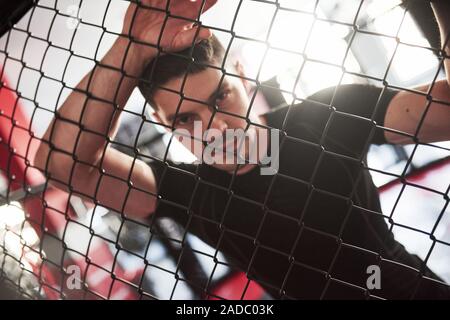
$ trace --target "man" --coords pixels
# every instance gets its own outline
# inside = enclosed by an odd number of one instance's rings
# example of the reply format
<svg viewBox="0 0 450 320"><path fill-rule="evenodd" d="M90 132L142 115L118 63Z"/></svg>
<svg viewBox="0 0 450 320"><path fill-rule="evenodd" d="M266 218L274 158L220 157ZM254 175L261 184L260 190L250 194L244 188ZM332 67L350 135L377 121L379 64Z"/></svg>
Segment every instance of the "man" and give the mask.
<svg viewBox="0 0 450 320"><path fill-rule="evenodd" d="M276 298L365 298L369 266L377 265L381 271L381 287L369 293L384 298L450 298L450 288L430 271L418 257L409 254L393 237L381 212L377 191L364 164L368 144L426 142L450 140L450 61L445 59L447 79L433 84L430 91L433 101L427 104L427 85L408 92L361 85L340 86L321 91L296 106L284 107L258 117L250 107L247 81L228 74L242 74L241 68L224 61L224 50L208 30L178 18L165 18L166 1L146 0L144 4L161 10L153 10L131 4L125 16L123 33L98 65L84 78L58 111L41 144L34 165L45 171L54 185L81 195L86 199L119 212L130 218L169 216L225 254L230 264L246 273ZM212 142L216 137L195 133L195 124L224 133L228 129L235 130L253 128L259 133L278 128L280 142L279 165L274 175L261 175L258 163L238 164L240 150L233 150L232 162L194 165L156 162L150 166L111 148L109 144L116 131L121 111L132 91L137 85L155 109L155 118L169 129L184 129L194 141ZM189 1L170 1L170 14L194 20L201 10L207 11L217 1ZM450 6L442 2L433 4L443 40L448 36ZM237 146L234 141L224 141L223 155L212 155L222 161L228 145ZM159 55L155 45L167 52L177 52L177 55ZM258 139L274 139L268 134L257 135ZM245 145L260 141L246 139ZM226 77L222 72L222 66L228 70ZM248 161L248 153L244 152L243 157ZM213 150L220 153L222 146Z"/></svg>

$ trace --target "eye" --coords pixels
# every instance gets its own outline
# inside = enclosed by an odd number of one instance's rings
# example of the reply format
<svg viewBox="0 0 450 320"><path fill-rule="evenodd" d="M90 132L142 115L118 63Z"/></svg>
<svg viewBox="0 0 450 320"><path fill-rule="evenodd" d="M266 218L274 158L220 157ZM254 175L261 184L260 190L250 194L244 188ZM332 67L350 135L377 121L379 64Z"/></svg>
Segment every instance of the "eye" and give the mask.
<svg viewBox="0 0 450 320"><path fill-rule="evenodd" d="M175 126L186 126L191 124L193 120L193 115L189 114L182 114L178 116L175 121Z"/></svg>
<svg viewBox="0 0 450 320"><path fill-rule="evenodd" d="M231 92L229 91L231 90L223 90L219 92L216 97L216 104L219 105L219 106L224 104L229 97Z"/></svg>

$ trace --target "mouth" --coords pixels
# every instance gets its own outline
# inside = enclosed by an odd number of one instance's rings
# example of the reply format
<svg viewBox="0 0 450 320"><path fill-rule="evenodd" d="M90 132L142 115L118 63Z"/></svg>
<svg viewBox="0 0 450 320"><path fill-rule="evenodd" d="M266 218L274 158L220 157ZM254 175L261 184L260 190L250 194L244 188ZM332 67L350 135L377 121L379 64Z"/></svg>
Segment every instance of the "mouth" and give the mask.
<svg viewBox="0 0 450 320"><path fill-rule="evenodd" d="M238 144L235 140L234 142L226 144L222 144L221 146L218 146L212 150L212 155L215 156L221 154L222 156L226 155L230 155L232 154L236 156L237 154L238 148Z"/></svg>
<svg viewBox="0 0 450 320"><path fill-rule="evenodd" d="M245 141L243 142L235 140L234 141L229 143L225 145L223 145L222 150L225 153L231 153L235 155L237 155L242 147L245 147L242 145L246 142Z"/></svg>

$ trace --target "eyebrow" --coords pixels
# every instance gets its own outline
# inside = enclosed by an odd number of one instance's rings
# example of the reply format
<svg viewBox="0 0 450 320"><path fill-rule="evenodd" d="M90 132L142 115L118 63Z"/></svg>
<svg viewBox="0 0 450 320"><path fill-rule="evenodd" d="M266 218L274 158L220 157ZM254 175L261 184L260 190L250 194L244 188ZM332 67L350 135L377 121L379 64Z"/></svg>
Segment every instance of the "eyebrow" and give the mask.
<svg viewBox="0 0 450 320"><path fill-rule="evenodd" d="M176 113L168 116L167 119L167 120L171 122L176 118L177 118L188 115L192 115L194 113L190 112L185 112L181 113Z"/></svg>
<svg viewBox="0 0 450 320"><path fill-rule="evenodd" d="M219 92L223 90L227 84L225 81L222 81L220 88L214 91L207 99L208 106L209 104L210 106L215 99ZM188 111L186 112L184 112L172 114L168 116L167 115L167 120L172 121L176 118L192 114L192 112Z"/></svg>

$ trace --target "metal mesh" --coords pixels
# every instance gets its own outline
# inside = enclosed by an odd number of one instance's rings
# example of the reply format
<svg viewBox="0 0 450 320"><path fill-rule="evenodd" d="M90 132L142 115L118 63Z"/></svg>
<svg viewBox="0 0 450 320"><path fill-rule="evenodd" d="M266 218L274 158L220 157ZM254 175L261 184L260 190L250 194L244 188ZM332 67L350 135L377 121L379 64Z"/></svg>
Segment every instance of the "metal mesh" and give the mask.
<svg viewBox="0 0 450 320"><path fill-rule="evenodd" d="M331 112L319 141L320 156L307 181L277 173L272 176L261 201L244 198L232 190L237 171L230 175L230 183L226 186L201 180L199 170L192 172L170 166L174 156L174 136L164 130L170 128L149 115L149 105L135 93L121 113L126 119L115 137L88 129L80 122L64 119L81 129L74 145L80 144L81 132L88 132L105 140L107 146L131 156L133 160L128 174L119 176L79 159L73 153L59 149L45 141L49 148L70 156L74 162L91 167L102 177L109 177L125 185L127 190L122 209L110 207L97 199L101 178L92 194L83 192L71 185L75 169L62 173L70 178L61 181L56 175L33 165L33 157L51 118L62 119L57 110L71 91L83 93L90 99L102 102L86 90L77 89L75 80L94 67L114 70L121 73L122 81L139 76L126 74L121 63L114 67L102 64L101 58L115 38L122 35L119 29L110 26L120 20L117 7L128 4L111 0L94 5L89 1L36 1L24 18L4 35L0 44L1 85L0 90L0 174L2 178L0 202L0 279L19 296L27 298L72 299L272 299L276 291L282 299L296 299L287 292L292 269L303 268L305 275L315 274L325 281L315 298L326 298L329 289L336 283L359 291L364 298L385 298L367 288L334 277L333 268L343 251L349 250L372 255L377 266L392 261L379 252L372 252L345 242L342 236L352 209L380 217L388 224L390 231L402 230L427 240L416 245L422 249L420 269L395 261L406 272L414 272L416 282L408 297L413 298L425 280L448 291L448 267L440 268L442 280L427 276L426 268L437 246L442 257L450 247L449 233L441 232L447 222L450 185L448 179L449 145L422 142L418 136L432 102L448 105L448 101L437 101L432 94L434 83L444 74L445 50L427 44L410 42L404 25L414 20L410 12L417 3L428 5L425 1L391 2L381 7L380 12L369 14L370 5L379 1L308 1L301 5L293 1L233 0L232 18L228 27L200 22L200 13L192 20L175 16L166 7L165 18L186 19L210 29L221 38L225 48L225 58L221 66L209 67L222 73L221 84L226 77L243 77L227 67L226 60L233 55L242 55L235 47L246 50L260 45L260 57L246 80L252 85L250 110L263 99L270 109L282 103L290 110L307 100L316 88L304 75L312 64L325 68L324 81L334 81L335 90L327 107ZM333 104L339 88L349 81L353 83L374 84L382 88L380 97L371 117L363 119L373 124L360 156L352 157L325 148L325 137L336 118L356 117L336 109ZM196 214L193 205L202 183L227 193L225 212L232 201L239 200L263 208L263 215L256 225L254 237L227 227L226 214L217 222ZM379 126L374 119L384 95L389 88L426 97L427 106L414 135ZM186 204L174 203L157 192L139 189L131 180L141 162L164 164L159 186L171 170L194 179L195 185ZM304 225L303 217L315 191L347 202L348 210L335 235ZM333 194L313 184L323 158L328 156L358 164L361 168L348 196ZM125 212L128 195L134 190L151 195L167 205L182 209L189 214L187 225L182 227L169 218L133 218ZM289 217L269 207L270 197L279 178L294 180L309 190L308 202L298 209L298 218ZM431 228L421 228L396 215L409 189L430 193L433 208ZM330 238L334 252L328 268L319 268L297 260L294 256L305 232ZM290 252L284 252L260 242L262 230L270 215L280 216L299 228ZM364 171L381 179L380 192L395 188L394 196L382 198L383 203L390 201L390 207L383 207L383 212L373 212L354 200ZM432 56L436 66L409 83L394 72L403 48L416 49ZM254 275L252 268L261 249L279 255L287 261L288 268L279 276L282 286L275 286ZM291 15L297 19L309 19L311 28L301 31L303 42L298 46L278 47L274 29L279 28L279 16ZM253 241L254 247L247 269L243 269L219 249L226 232ZM340 50L337 58L330 59L312 46L319 41L316 27L322 24L332 25L347 31L341 39L346 45L339 49L330 44L329 51ZM267 15L256 12L265 31L259 38L253 38L238 28L249 24L242 23L240 13L246 7L265 7ZM297 65L277 80L264 76L273 51L292 59ZM406 148L398 146L370 147L370 140L381 129L412 139L414 143ZM188 231L192 220L201 220L204 226L220 230L220 236L215 246L205 244ZM364 158L370 149L369 160L394 154L397 168L367 164ZM288 111L281 128L280 150L288 143L306 143L285 133L291 111ZM374 43L388 43L384 60L364 56ZM417 174L441 168L443 181L422 183ZM209 105L207 101L197 101L183 94L189 74L184 74L179 93L179 108L184 100ZM374 26L389 14L393 17L386 33L378 31ZM97 17L85 19L74 7L100 11ZM409 88L415 80L432 83L423 92ZM417 160L418 154L437 151L436 157L421 164ZM214 108L208 127L212 125L215 116L225 112ZM154 44L159 56L173 55ZM245 119L250 126L266 127L252 122L247 115ZM330 70L338 70L336 79L326 73ZM49 86L57 87L56 94L47 93ZM99 164L104 163L105 146ZM96 83L91 75L87 83ZM82 45L93 41L97 46ZM114 117L120 109L115 107Z"/></svg>

